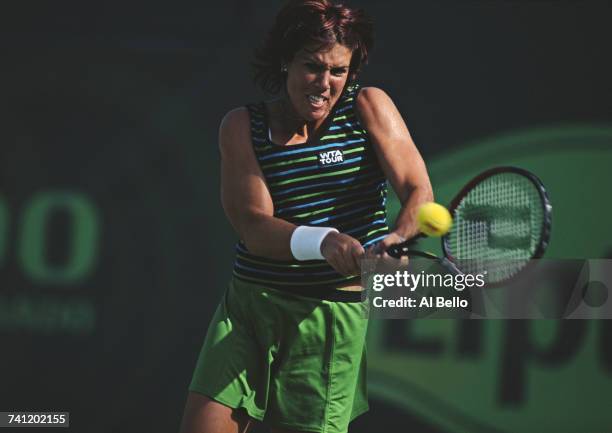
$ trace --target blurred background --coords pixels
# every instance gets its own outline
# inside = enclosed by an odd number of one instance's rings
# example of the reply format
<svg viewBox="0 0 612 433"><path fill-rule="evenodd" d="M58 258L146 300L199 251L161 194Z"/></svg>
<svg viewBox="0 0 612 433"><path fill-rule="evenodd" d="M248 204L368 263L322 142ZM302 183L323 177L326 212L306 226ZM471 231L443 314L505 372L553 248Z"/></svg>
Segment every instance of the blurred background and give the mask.
<svg viewBox="0 0 612 433"><path fill-rule="evenodd" d="M220 207L217 128L227 110L264 97L252 84L250 61L282 2L231 1L207 4L127 3L70 4L61 2L18 3L2 14L0 91L0 410L70 410L72 432L177 432L188 385L207 325L230 276L236 238ZM547 257L612 258L612 230L609 225L612 146L611 38L610 3L601 1L427 1L354 1L349 4L365 7L376 23L376 47L360 81L383 88L393 97L428 165L437 201L446 204L462 184L484 168L510 163L536 172L548 187L554 208L552 240ZM470 432L604 432L612 426L612 321L524 321L392 320L372 322L369 335L371 410L352 424L351 432L406 431L433 433ZM391 215L397 210L397 201L389 200Z"/></svg>

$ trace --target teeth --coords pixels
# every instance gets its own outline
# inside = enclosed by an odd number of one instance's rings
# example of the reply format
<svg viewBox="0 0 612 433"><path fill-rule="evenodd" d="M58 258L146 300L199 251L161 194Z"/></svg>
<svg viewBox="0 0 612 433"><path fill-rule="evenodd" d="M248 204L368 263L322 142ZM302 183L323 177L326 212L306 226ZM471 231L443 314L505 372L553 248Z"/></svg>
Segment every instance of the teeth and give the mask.
<svg viewBox="0 0 612 433"><path fill-rule="evenodd" d="M318 103L323 102L324 98L321 96L313 95L309 95L308 97L310 101L314 103Z"/></svg>

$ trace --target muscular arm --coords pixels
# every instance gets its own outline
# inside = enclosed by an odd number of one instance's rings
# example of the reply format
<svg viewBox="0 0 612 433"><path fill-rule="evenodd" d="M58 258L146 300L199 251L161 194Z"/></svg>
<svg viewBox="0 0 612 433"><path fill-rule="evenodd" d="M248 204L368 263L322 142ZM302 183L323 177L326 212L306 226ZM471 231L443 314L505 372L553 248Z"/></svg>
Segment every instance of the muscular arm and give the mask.
<svg viewBox="0 0 612 433"><path fill-rule="evenodd" d="M251 143L249 114L245 108L240 108L227 113L220 126L219 141L221 160L221 197L224 210L232 226L253 254L280 260L292 260L290 245L291 235L296 226L286 221L273 216L274 210L272 199L265 183L263 174L257 162Z"/></svg>
<svg viewBox="0 0 612 433"><path fill-rule="evenodd" d="M371 87L362 89L358 96L357 105L358 112L363 125L368 131L382 168L386 176L398 197L402 206L396 222L394 233L404 238L409 238L417 234L418 230L415 217L418 205L424 202L433 200L432 189L423 159L418 151L400 114L391 100L384 91Z"/></svg>

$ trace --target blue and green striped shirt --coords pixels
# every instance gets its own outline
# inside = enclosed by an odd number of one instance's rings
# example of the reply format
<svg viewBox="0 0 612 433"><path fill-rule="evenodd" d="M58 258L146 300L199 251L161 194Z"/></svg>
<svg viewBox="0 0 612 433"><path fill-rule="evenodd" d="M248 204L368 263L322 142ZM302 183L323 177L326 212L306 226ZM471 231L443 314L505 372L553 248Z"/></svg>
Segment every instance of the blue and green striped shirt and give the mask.
<svg viewBox="0 0 612 433"><path fill-rule="evenodd" d="M274 203L274 216L298 225L332 227L359 240L364 247L381 240L388 234L385 205L387 192L386 180L366 131L359 122L355 108L358 86L354 85L347 88L322 126L323 132L319 137L300 144L283 146L272 143L269 138L269 127L264 103L247 105L250 115L252 141L255 153ZM237 278L250 282L314 297L332 299L337 287L356 278L339 275L326 261L278 261L251 254L242 241L236 245L237 254L233 273Z"/></svg>

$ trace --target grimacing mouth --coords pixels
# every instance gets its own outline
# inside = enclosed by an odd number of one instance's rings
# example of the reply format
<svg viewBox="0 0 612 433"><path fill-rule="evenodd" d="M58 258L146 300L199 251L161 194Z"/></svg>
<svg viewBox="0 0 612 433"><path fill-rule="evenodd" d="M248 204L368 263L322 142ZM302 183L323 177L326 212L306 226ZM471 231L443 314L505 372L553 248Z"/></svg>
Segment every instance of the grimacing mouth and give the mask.
<svg viewBox="0 0 612 433"><path fill-rule="evenodd" d="M314 103L319 103L324 101L327 102L331 99L330 98L322 95L320 94L308 94L306 95L309 100Z"/></svg>

